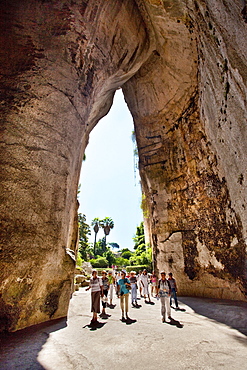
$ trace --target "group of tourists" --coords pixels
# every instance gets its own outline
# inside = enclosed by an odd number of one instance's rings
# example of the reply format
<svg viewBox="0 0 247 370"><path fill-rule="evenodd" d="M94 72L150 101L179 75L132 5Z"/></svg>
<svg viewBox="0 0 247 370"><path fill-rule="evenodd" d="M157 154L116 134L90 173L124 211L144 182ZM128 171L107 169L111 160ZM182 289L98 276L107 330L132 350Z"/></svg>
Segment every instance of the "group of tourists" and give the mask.
<svg viewBox="0 0 247 370"><path fill-rule="evenodd" d="M106 316L106 310L107 305L113 308L112 304L113 300L114 291L120 300L120 304L122 315L122 322L130 319L128 315L129 309L129 293L131 293L131 299L132 307L140 307L137 302L137 292L139 288L140 298L144 298L146 303L151 303L149 288L149 284L151 284L151 296L160 300L161 304L162 323L166 321L166 315L170 321L172 319L171 314L172 298L174 298L176 309L178 311L177 288L176 281L173 277L172 273L168 274L168 280L166 277L166 273L163 271L160 272L160 280L156 275L154 270L150 277L145 269L137 275L135 271L131 271L128 277L125 270L117 273L102 271L102 277L98 277L97 270L93 270L91 278L87 290L91 289L91 311L93 314L91 324L97 323L97 314L100 313L100 299L102 302L102 310L101 315L102 317Z"/></svg>

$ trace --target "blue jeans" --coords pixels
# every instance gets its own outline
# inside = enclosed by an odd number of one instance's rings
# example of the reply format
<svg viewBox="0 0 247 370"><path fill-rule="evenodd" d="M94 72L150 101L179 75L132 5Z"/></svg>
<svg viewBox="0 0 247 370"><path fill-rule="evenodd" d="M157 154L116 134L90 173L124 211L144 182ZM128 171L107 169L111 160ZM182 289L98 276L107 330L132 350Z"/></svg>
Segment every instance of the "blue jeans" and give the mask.
<svg viewBox="0 0 247 370"><path fill-rule="evenodd" d="M132 283L131 286L131 300L133 304L134 300L136 303L137 297L137 287L135 283Z"/></svg>
<svg viewBox="0 0 247 370"><path fill-rule="evenodd" d="M177 289L173 288L171 290L170 304L172 307L172 298L173 296L175 303L177 309L178 307L178 303L177 299L176 290Z"/></svg>

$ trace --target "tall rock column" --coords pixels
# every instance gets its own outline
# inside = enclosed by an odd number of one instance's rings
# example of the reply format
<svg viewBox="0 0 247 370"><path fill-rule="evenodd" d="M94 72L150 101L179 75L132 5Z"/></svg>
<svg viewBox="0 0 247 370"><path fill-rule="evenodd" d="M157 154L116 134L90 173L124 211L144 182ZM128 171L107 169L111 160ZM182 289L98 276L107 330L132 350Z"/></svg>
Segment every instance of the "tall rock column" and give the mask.
<svg viewBox="0 0 247 370"><path fill-rule="evenodd" d="M246 125L246 58L241 50L246 50L246 24L241 16L241 9L236 5L230 9L230 2L213 1L193 2L151 2L146 2L146 10L150 17L157 36L157 47L150 58L124 87L125 98L134 117L139 156L139 163L143 193L143 207L146 215L153 252L155 269L173 272L179 283L179 294L232 299L246 299L246 241L246 214L245 210L246 204L245 178L246 174Z"/></svg>
<svg viewBox="0 0 247 370"><path fill-rule="evenodd" d="M1 65L1 148L0 152L2 168L1 184L0 311L0 330L15 330L34 324L59 317L66 316L73 283L76 249L77 188L83 154L91 131L98 121L110 108L115 90L133 75L149 55L152 42L135 2L126 0L116 1L61 1L11 0L1 3Z"/></svg>

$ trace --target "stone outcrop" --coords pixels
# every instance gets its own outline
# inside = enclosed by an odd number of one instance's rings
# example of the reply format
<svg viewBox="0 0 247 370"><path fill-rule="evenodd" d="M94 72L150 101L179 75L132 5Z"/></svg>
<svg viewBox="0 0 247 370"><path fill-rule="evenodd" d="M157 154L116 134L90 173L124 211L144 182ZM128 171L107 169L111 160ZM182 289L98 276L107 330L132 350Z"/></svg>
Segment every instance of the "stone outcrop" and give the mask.
<svg viewBox="0 0 247 370"><path fill-rule="evenodd" d="M61 1L12 0L1 4L1 149L0 153L2 165L1 188L1 237L0 308L1 330L17 330L29 325L66 315L73 283L74 260L77 242L77 188L82 158L91 131L97 123L110 109L115 90L121 86L134 120L139 156L146 221L154 255L155 267L172 270L179 283L180 293L234 299L246 299L246 178L246 79L247 75L246 46L247 40L246 7L244 1L216 0L192 1L172 0L87 0Z"/></svg>

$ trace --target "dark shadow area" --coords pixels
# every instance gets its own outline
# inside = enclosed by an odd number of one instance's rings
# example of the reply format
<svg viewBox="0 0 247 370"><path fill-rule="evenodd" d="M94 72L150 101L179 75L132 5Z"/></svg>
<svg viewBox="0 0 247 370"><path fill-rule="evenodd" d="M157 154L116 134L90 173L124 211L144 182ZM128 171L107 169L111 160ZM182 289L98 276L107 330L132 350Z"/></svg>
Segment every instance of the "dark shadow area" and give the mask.
<svg viewBox="0 0 247 370"><path fill-rule="evenodd" d="M123 318L119 320L121 321L127 325L130 325L137 322L137 320L136 319L126 318L128 319Z"/></svg>
<svg viewBox="0 0 247 370"><path fill-rule="evenodd" d="M100 321L94 321L96 322L92 322L89 324L84 326L83 328L90 328L90 331L95 331L102 328L107 323L98 322Z"/></svg>
<svg viewBox="0 0 247 370"><path fill-rule="evenodd" d="M197 313L215 321L222 323L228 326L237 330L241 333L247 336L247 302L240 301L224 300L209 298L185 297L180 297L179 301L185 304L193 309Z"/></svg>
<svg viewBox="0 0 247 370"><path fill-rule="evenodd" d="M116 303L115 305L113 304L108 304L107 307L111 309L114 309L116 307Z"/></svg>
<svg viewBox="0 0 247 370"><path fill-rule="evenodd" d="M142 305L136 304L131 306L133 307L131 308L137 308L138 309L142 307Z"/></svg>
<svg viewBox="0 0 247 370"><path fill-rule="evenodd" d="M99 316L103 319L107 319L112 316L110 315L106 313L107 314L100 314Z"/></svg>
<svg viewBox="0 0 247 370"><path fill-rule="evenodd" d="M57 331L66 327L67 325L67 318L60 319L54 320L48 322L32 326L13 333L0 333L0 369L5 370L19 369L24 370L30 369L35 370L45 369L37 360L38 355L44 345L49 337L50 333Z"/></svg>
<svg viewBox="0 0 247 370"><path fill-rule="evenodd" d="M137 321L138 320L129 318L125 321L126 325L130 325L137 322Z"/></svg>
<svg viewBox="0 0 247 370"><path fill-rule="evenodd" d="M184 325L179 322L179 321L172 318L171 317L170 322L166 322L167 324L175 326L178 328L183 328Z"/></svg>
<svg viewBox="0 0 247 370"><path fill-rule="evenodd" d="M186 312L186 309L178 307L178 308L171 306L172 309L175 309L175 311Z"/></svg>

